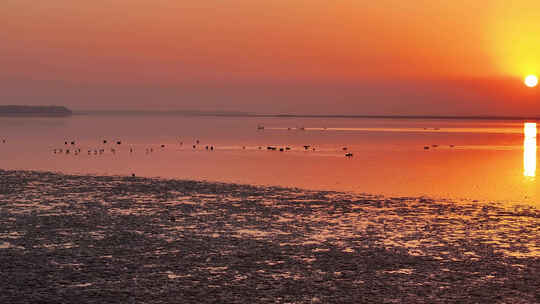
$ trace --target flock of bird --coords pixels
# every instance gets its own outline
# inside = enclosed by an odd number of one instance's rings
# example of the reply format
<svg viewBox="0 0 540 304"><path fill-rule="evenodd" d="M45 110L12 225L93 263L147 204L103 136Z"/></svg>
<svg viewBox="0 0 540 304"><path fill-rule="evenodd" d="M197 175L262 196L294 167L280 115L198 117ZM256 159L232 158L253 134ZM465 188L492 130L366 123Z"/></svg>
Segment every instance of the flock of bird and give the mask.
<svg viewBox="0 0 540 304"><path fill-rule="evenodd" d="M53 149L53 154L71 154L78 155L84 152L82 150L77 144L76 141L64 141L64 148L57 148ZM114 155L117 151L114 144L106 149L102 147L96 148L85 149L88 155L101 155L109 151ZM278 151L283 152L293 150L290 146L281 147L273 146L267 146L265 150L272 151ZM316 148L310 145L302 145L304 151L316 151ZM349 158L353 157L353 153L349 152L347 147L343 147L342 150L346 152L345 157ZM144 149L147 155L154 152L154 147L149 147ZM200 140L196 140L192 147L195 150L200 147ZM203 148L208 151L214 151L215 147L212 145L207 145ZM123 145L121 140L116 141L116 146ZM135 152L134 148L130 146L129 151L131 153ZM107 145L108 141L106 140L102 140L103 145ZM165 144L160 144L161 149L165 148ZM258 150L263 150L263 146L258 146ZM178 145L183 146L184 144L181 140ZM242 149L245 150L247 146L242 146Z"/></svg>
<svg viewBox="0 0 540 304"><path fill-rule="evenodd" d="M57 148L53 149L53 154L72 154L77 155L82 153L82 149L76 146L76 141L64 141L64 148ZM114 143L118 146L122 145L122 140L117 140L116 142L112 141L113 147L108 147L107 151L104 147L86 149L87 155L101 155L109 151L114 154L118 151L114 147ZM292 150L290 146L281 147L271 146L267 146L265 150L274 151L278 151L282 152ZM344 157L351 158L355 155L351 152L348 152L348 147L343 147L341 150L345 152ZM304 151L316 151L316 148L309 145L302 145ZM197 139L192 146L194 150L198 148L200 144L200 140ZM206 145L204 150L214 151L215 147L212 145ZM146 154L154 153L154 148L149 147L145 149ZM439 145L432 145L430 146L424 146L424 150L428 150L431 148L437 148ZM103 145L109 144L108 140L102 140ZM131 154L135 151L133 147L128 148ZM264 126L258 126L257 130L264 130ZM160 147L165 149L165 144L161 144ZM6 139L2 139L2 143L6 144ZM257 150L262 150L263 146L259 146ZM183 147L183 142L181 141L178 143ZM246 146L242 146L242 150L246 150ZM450 149L454 147L454 145L449 145ZM437 130L440 128L433 128L433 130ZM303 127L297 129L304 130Z"/></svg>

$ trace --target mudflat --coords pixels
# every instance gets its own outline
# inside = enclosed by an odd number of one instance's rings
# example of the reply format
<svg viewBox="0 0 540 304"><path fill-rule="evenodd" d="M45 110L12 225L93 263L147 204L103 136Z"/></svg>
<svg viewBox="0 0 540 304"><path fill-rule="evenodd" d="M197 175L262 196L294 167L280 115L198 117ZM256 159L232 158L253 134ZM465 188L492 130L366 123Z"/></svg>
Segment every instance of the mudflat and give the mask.
<svg viewBox="0 0 540 304"><path fill-rule="evenodd" d="M336 192L177 180L114 176L78 176L44 172L0 170L0 303L354 303L540 303L540 214L535 207L481 202L459 202L410 197L387 197Z"/></svg>

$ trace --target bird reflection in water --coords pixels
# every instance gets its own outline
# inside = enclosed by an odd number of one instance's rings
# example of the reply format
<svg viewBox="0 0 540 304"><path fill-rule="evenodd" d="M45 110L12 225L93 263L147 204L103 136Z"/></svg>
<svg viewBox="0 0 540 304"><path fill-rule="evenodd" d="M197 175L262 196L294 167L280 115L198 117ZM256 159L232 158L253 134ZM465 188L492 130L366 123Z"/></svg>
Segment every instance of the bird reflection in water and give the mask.
<svg viewBox="0 0 540 304"><path fill-rule="evenodd" d="M524 177L536 177L536 166L537 144L537 123L524 123L524 155L523 159L524 163Z"/></svg>

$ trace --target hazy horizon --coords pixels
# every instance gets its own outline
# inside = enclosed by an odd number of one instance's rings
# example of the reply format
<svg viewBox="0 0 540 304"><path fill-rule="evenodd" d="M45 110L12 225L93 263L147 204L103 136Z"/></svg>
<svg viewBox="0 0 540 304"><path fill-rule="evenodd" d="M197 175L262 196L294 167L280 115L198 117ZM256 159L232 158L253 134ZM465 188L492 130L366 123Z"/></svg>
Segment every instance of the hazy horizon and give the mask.
<svg viewBox="0 0 540 304"><path fill-rule="evenodd" d="M322 118L326 117L333 118L396 118L412 119L416 118L431 119L478 119L509 120L532 119L540 119L540 114L520 115L420 115L410 114L406 115L372 114L351 113L347 114L311 114L294 112L288 113L244 112L238 111L216 110L179 109L156 110L146 109L135 110L133 109L96 109L92 110L84 109L72 109L74 115L96 114L113 115L132 114L136 115L153 114L175 115L206 116L216 116L249 117L285 117Z"/></svg>

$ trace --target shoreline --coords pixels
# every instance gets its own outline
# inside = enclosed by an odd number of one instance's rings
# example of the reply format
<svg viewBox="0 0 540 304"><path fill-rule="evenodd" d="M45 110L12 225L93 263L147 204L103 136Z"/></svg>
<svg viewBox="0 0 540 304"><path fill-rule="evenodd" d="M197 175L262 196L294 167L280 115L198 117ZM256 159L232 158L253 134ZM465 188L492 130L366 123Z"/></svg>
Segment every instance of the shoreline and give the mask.
<svg viewBox="0 0 540 304"><path fill-rule="evenodd" d="M530 303L538 301L540 261L540 212L532 207L505 208L491 203L456 203L425 198L395 198L339 192L154 178L121 176L67 175L50 172L0 170L0 264L0 302L17 303L41 301L66 302L110 302L114 301L206 303L218 302L231 303L254 301L259 303L422 302L490 303L495 302Z"/></svg>
<svg viewBox="0 0 540 304"><path fill-rule="evenodd" d="M63 106L46 106L24 105L0 105L0 117L39 117L69 117L73 115L73 112L69 109Z"/></svg>
<svg viewBox="0 0 540 304"><path fill-rule="evenodd" d="M448 195L438 194L422 194L392 193L381 193L343 189L332 189L328 187L313 188L298 186L294 186L266 183L253 183L231 180L184 178L180 177L148 175L136 175L135 178L140 179L158 181L166 181L189 182L211 184L233 185L241 187L270 188L279 190L283 190L307 192L317 192L326 193L345 194L358 197L370 197L379 199L412 200L426 200L451 203L456 204L486 204L498 206L502 208L519 208L523 207L528 208L539 208L535 205L531 206L532 201L527 198L522 200L516 199L497 199L480 197L457 196L453 197ZM126 173L111 173L95 172L73 171L57 171L45 169L34 170L30 169L13 168L5 169L0 168L0 171L26 172L41 173L49 173L66 176L79 177L99 177L132 178L134 177Z"/></svg>
<svg viewBox="0 0 540 304"><path fill-rule="evenodd" d="M154 115L173 116L200 117L222 117L245 118L326 118L349 119L416 119L439 120L484 120L507 121L526 121L531 120L536 121L540 121L540 116L536 115L530 116L522 116L516 115L508 116L486 115L470 115L466 116L462 115L391 115L377 114L373 115L359 114L337 114L333 115L321 114L300 114L266 113L258 113L227 111L208 111L186 110L170 110L166 111L152 110L82 110L73 110L73 115L79 115L128 116Z"/></svg>

